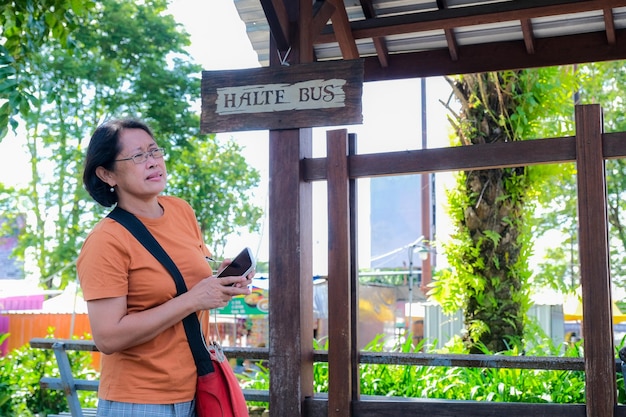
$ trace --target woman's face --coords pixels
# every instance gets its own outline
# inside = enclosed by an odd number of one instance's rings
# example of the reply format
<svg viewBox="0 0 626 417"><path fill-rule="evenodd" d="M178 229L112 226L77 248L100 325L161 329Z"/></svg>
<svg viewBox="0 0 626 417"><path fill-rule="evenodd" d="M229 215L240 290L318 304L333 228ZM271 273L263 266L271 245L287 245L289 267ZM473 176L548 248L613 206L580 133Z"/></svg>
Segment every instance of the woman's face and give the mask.
<svg viewBox="0 0 626 417"><path fill-rule="evenodd" d="M163 191L166 185L167 173L163 156L156 158L150 155L143 154L157 149L158 145L148 133L141 129L125 129L120 132L119 141L121 150L116 159L114 171L110 173L115 183L119 201L130 200L148 200L157 196ZM137 163L131 159L127 159L135 156L139 161L148 156L144 161Z"/></svg>

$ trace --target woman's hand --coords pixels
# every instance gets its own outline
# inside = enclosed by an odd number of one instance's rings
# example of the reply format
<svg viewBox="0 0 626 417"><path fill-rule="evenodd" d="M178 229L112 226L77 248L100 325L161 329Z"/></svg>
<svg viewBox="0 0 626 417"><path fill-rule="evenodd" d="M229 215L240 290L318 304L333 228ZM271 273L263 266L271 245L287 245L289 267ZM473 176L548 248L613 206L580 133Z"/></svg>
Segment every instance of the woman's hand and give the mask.
<svg viewBox="0 0 626 417"><path fill-rule="evenodd" d="M193 300L193 304L196 306L195 311L213 309L226 306L233 297L239 295L246 295L250 293L250 289L247 287L251 284L254 274L254 270L247 276L233 276L217 278L215 275L202 280L192 288L188 292L186 296Z"/></svg>

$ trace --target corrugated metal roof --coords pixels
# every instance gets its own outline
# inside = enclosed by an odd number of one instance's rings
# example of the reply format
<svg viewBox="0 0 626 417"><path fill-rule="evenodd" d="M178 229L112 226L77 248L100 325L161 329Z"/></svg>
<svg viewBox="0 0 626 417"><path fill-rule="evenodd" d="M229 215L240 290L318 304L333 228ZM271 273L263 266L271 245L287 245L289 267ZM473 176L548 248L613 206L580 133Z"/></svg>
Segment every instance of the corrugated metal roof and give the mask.
<svg viewBox="0 0 626 417"><path fill-rule="evenodd" d="M344 0L348 26L360 58L378 58L383 68L394 55L429 52L446 52L452 62L457 61L463 69L462 56L468 46L489 45L513 47L517 44L522 46L529 57L529 66L535 65L535 59L540 64L542 59L549 61L554 52L546 53L545 59L536 54L535 49L542 39L552 38L558 40L568 36L587 34L601 35L607 47L607 60L626 53L626 44L619 42L626 27L626 1L614 0L500 0L492 1L458 0ZM247 33L262 66L269 66L270 32L279 30L279 19L268 19L260 0L234 0L236 8L247 29ZM319 34L313 34L315 60L353 59L357 57L345 57L333 30L338 14L336 10L332 17ZM568 52L572 61L584 60L584 51L564 52L560 62L568 61ZM603 59L596 47L590 47L589 60ZM351 45L344 40L344 49ZM506 55L497 58L506 60ZM304 22L305 28L311 22ZM269 5L273 2L262 0Z"/></svg>

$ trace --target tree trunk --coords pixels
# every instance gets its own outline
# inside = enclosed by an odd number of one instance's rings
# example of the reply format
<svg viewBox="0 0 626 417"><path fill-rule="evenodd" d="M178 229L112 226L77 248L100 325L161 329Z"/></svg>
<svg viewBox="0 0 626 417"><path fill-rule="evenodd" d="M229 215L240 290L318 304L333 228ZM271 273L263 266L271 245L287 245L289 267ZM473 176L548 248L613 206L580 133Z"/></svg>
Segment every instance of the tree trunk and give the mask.
<svg viewBox="0 0 626 417"><path fill-rule="evenodd" d="M490 352L498 352L521 346L524 328L525 305L524 288L527 266L519 264L522 242L524 205L528 179L524 167L469 171L464 173L464 188L458 191L465 194L466 207L456 208L464 211L460 218L459 231L468 238L469 245L461 251L462 262L470 267L472 278L466 281L464 315L466 330L464 341L471 353L481 353L484 345ZM509 117L516 111L515 93L517 73L508 73L506 79L501 73L482 73L462 76L454 85L455 93L463 105L456 129L464 146L516 140Z"/></svg>

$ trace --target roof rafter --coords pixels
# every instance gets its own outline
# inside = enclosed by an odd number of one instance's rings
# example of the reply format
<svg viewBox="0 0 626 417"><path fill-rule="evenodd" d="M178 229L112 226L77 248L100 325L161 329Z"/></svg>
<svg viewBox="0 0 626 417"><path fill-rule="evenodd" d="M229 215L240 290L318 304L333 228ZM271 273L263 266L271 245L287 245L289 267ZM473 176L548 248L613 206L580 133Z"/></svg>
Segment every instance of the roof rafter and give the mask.
<svg viewBox="0 0 626 417"><path fill-rule="evenodd" d="M613 8L605 8L603 14L604 16L605 28L607 36L607 41L610 45L614 45L616 41L615 28L614 18L613 13Z"/></svg>
<svg viewBox="0 0 626 417"><path fill-rule="evenodd" d="M388 50L385 43L384 38L376 37L372 39L381 67L388 67ZM360 2L363 13L366 19L371 19L376 17L376 13L373 5L372 0L361 0Z"/></svg>
<svg viewBox="0 0 626 417"><path fill-rule="evenodd" d="M260 0L263 9L270 28L270 31L276 43L278 50L282 51L286 51L290 48L287 13L282 0Z"/></svg>
<svg viewBox="0 0 626 417"><path fill-rule="evenodd" d="M355 21L351 23L352 32L355 39L369 38L420 32L432 30L453 29L460 27L479 25L558 15L563 13L563 8L566 4L568 13L580 13L626 6L626 0L546 0L542 1L530 0L517 0L513 2L496 3L458 8L447 8L430 12L416 13L395 16L379 17L372 19ZM327 27L318 39L318 43L329 43L336 42L335 36L332 32L332 28Z"/></svg>
<svg viewBox="0 0 626 417"><path fill-rule="evenodd" d="M458 60L458 44L453 29L445 28L444 32L446 40L451 59L454 61ZM439 10L447 9L448 5L446 0L437 0L437 6Z"/></svg>
<svg viewBox="0 0 626 417"><path fill-rule="evenodd" d="M343 4L343 0L326 0L331 2L335 7L336 9L331 18L333 30L336 35L337 42L338 42L344 59L355 59L359 58L359 54L354 37L350 28L350 24L346 10Z"/></svg>
<svg viewBox="0 0 626 417"><path fill-rule="evenodd" d="M521 20L521 25L524 41L528 54L534 54L535 50L534 41L534 36L532 24L530 19L525 18Z"/></svg>

